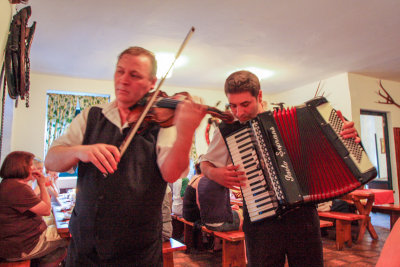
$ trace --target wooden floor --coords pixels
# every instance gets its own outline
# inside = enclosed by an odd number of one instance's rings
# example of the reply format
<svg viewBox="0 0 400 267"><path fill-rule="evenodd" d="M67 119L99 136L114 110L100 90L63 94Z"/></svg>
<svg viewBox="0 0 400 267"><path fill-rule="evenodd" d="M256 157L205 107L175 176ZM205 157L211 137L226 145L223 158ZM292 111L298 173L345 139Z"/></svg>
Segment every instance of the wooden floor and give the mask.
<svg viewBox="0 0 400 267"><path fill-rule="evenodd" d="M372 217L372 223L379 237L379 240L373 240L366 231L363 241L359 244L355 243L351 248L346 247L341 251L337 251L336 248L334 238L334 232L329 230L327 235L323 237L324 257L324 266L328 267L335 266L375 266L379 256L380 252L389 233L390 225L389 216L381 213L371 213ZM181 251L174 253L174 266L181 267L204 266L221 266L222 252L194 251L189 254Z"/></svg>

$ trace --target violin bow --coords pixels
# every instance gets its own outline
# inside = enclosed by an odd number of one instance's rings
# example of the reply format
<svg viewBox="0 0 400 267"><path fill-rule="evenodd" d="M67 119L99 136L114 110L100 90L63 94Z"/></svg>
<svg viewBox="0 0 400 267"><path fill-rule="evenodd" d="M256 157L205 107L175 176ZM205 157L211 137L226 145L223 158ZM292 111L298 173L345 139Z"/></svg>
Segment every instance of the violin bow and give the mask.
<svg viewBox="0 0 400 267"><path fill-rule="evenodd" d="M191 28L185 38L176 54L174 59L166 73L164 74L154 92L154 93L148 102L144 110L140 116L137 122L133 128L131 128L127 137L124 141L119 148L120 150L121 157L125 152L126 150L136 133L146 116L155 101L162 84L163 84L166 78L170 71L173 67L176 61L179 57L187 43L193 34L196 28L192 27Z"/></svg>

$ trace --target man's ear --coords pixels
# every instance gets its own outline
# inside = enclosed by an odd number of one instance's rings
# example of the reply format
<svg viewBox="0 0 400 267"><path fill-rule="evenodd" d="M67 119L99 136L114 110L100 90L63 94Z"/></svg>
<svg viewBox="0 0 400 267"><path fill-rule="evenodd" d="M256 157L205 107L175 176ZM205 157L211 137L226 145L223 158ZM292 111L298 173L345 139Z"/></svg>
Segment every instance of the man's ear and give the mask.
<svg viewBox="0 0 400 267"><path fill-rule="evenodd" d="M261 103L262 103L262 91L260 88L258 95L258 102Z"/></svg>
<svg viewBox="0 0 400 267"><path fill-rule="evenodd" d="M150 91L154 89L157 81L157 77L154 77L151 82L152 85Z"/></svg>

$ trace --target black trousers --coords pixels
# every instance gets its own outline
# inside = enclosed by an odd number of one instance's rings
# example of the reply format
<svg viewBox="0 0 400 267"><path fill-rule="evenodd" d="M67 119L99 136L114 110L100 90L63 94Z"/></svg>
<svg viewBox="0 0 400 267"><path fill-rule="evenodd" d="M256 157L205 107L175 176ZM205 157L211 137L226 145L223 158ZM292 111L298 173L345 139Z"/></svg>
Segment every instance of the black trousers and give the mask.
<svg viewBox="0 0 400 267"><path fill-rule="evenodd" d="M161 252L159 256L151 255L137 255L134 250L128 255L119 255L111 259L105 259L93 248L92 252L86 253L82 253L78 251L74 243L72 238L69 245L67 258L66 263L66 267L78 267L82 266L86 267L90 266L103 267L111 267L132 266L137 267L148 266L163 267L163 258Z"/></svg>
<svg viewBox="0 0 400 267"><path fill-rule="evenodd" d="M246 246L248 262L248 266L273 266L275 267L284 266L285 262L285 255L288 259L289 266L323 266L323 253L318 214L314 206L308 205L289 212L280 218L269 218L260 222L253 223L246 221L243 228L245 233Z"/></svg>

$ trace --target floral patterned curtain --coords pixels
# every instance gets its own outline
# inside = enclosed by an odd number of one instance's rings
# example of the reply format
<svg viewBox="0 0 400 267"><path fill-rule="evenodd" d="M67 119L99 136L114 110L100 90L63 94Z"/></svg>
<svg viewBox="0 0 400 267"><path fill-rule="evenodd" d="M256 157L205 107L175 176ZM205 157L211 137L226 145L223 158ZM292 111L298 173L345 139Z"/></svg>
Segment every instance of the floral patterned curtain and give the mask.
<svg viewBox="0 0 400 267"><path fill-rule="evenodd" d="M87 107L93 106L94 105L101 104L109 102L110 98L109 96L105 97L101 96L77 96L79 102L80 110L81 111L82 111Z"/></svg>
<svg viewBox="0 0 400 267"><path fill-rule="evenodd" d="M108 102L109 102L110 98L109 96L105 97L99 96L87 96L67 94L50 94L49 92L48 97L47 121L46 142L45 152L46 154L51 145L53 141L63 134L68 127L72 120L76 115L76 110L78 100L79 102L80 111L83 111L87 107Z"/></svg>
<svg viewBox="0 0 400 267"><path fill-rule="evenodd" d="M75 116L77 100L75 95L59 94L48 94L47 118L47 122L45 152L46 155L49 148L53 141L63 134L64 131L68 126L74 117Z"/></svg>

